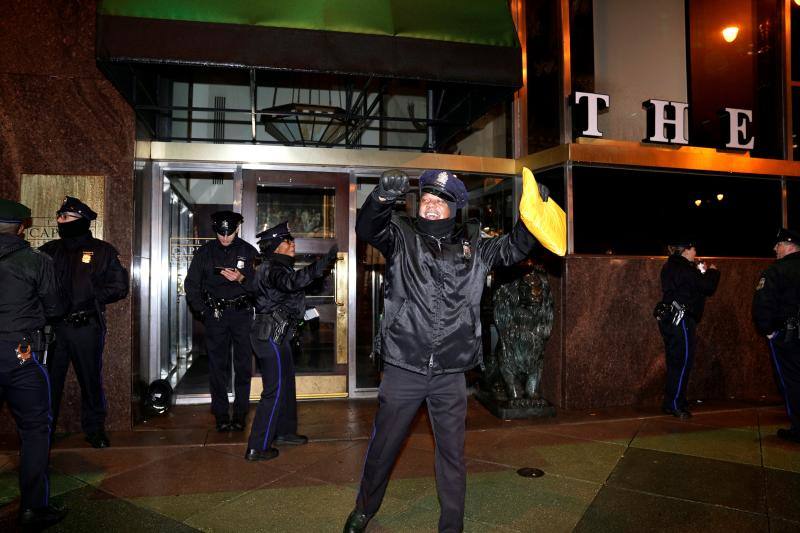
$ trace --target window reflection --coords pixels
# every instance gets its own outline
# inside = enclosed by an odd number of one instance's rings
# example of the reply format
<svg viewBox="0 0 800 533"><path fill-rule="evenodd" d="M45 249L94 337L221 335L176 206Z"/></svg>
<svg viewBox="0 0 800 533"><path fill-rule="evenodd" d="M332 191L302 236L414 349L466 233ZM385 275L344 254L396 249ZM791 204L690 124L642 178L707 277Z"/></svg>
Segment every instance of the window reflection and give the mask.
<svg viewBox="0 0 800 533"><path fill-rule="evenodd" d="M335 193L334 189L286 187L275 187L259 185L257 189L257 232L270 228L284 221L288 221L291 233L296 238L335 238L334 224L335 216Z"/></svg>

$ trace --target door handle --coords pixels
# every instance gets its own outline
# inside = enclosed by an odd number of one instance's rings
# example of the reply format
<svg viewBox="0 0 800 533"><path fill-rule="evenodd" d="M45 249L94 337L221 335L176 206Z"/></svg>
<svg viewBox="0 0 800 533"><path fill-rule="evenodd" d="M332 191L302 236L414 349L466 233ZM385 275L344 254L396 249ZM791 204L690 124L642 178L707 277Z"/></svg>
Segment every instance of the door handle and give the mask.
<svg viewBox="0 0 800 533"><path fill-rule="evenodd" d="M337 255L334 272L334 285L334 301L337 306L345 306L347 295L347 260L345 252L339 252ZM344 299L340 297L340 292L344 294Z"/></svg>

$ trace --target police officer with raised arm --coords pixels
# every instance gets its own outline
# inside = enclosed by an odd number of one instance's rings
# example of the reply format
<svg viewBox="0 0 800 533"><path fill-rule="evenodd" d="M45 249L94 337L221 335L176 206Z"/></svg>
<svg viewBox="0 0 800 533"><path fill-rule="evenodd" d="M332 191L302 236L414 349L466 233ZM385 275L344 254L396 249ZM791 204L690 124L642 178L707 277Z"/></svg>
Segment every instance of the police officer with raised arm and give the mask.
<svg viewBox="0 0 800 533"><path fill-rule="evenodd" d="M800 317L800 233L789 229L780 229L774 247L777 260L764 271L757 284L753 300L753 316L758 332L767 337L771 354L785 399L786 408L791 424L788 429L781 428L776 432L779 438L796 443L800 443L800 325L798 321Z"/></svg>
<svg viewBox="0 0 800 533"><path fill-rule="evenodd" d="M49 504L48 461L51 425L50 387L48 374L40 360L46 348L43 332L47 318L63 314L64 308L54 271L52 260L46 255L34 249L22 238L25 225L32 215L29 208L16 202L0 199L0 285L4 294L0 300L0 396L6 399L16 422L21 442L19 479L21 498L19 520L21 527L43 528L61 520L67 512Z"/></svg>
<svg viewBox="0 0 800 533"><path fill-rule="evenodd" d="M105 307L126 297L129 289L128 271L120 264L118 251L110 243L92 237L89 224L98 217L91 208L77 198L67 196L56 213L60 239L46 243L39 248L53 258L56 273L68 304L67 314L55 321L55 340L48 357L47 366L51 376L54 429L58 419L59 409L68 368L71 361L81 389L81 425L88 441L94 448L104 448L110 445L105 429L107 406L102 380L103 356L106 332Z"/></svg>
<svg viewBox="0 0 800 533"><path fill-rule="evenodd" d="M252 368L252 354L249 335L253 317L253 300L250 294L250 288L254 278L254 261L258 250L237 236L244 217L234 211L219 211L211 215L212 225L216 238L200 247L195 253L184 282L188 305L205 326L212 413L215 417L217 431L241 431L245 429L248 411ZM231 345L233 349L234 391L235 397L231 416L228 395L228 385L231 379Z"/></svg>
<svg viewBox="0 0 800 533"><path fill-rule="evenodd" d="M297 413L294 364L291 341L296 331L296 325L304 319L305 309L305 289L322 276L336 259L337 247L333 246L326 255L301 269L294 270L295 244L287 223L283 222L258 234L260 248L264 261L256 271L256 317L251 333L251 342L261 374L263 389L253 422L245 458L250 461L268 460L277 457L279 452L272 444L302 445L308 442L307 436L297 434Z"/></svg>
<svg viewBox="0 0 800 533"><path fill-rule="evenodd" d="M515 264L528 256L538 241L524 222L518 221L510 233L496 238L481 239L479 224L456 225L456 211L467 206L467 192L464 183L448 170L427 170L419 178L420 198L418 215L413 218L393 214L393 204L409 191L409 178L403 171L391 170L383 173L378 185L364 203L356 221L356 235L381 251L386 260L386 277L384 293L385 313L378 335L379 352L385 364L378 397L379 403L354 510L346 520L344 532L362 532L381 505L393 465L420 405L426 401L435 441L436 484L440 505L439 531L455 532L462 531L466 482L464 447L467 394L464 373L480 363L482 346L479 306L487 274L495 266ZM547 199L546 188L537 188L533 179L525 180L521 213L532 197Z"/></svg>

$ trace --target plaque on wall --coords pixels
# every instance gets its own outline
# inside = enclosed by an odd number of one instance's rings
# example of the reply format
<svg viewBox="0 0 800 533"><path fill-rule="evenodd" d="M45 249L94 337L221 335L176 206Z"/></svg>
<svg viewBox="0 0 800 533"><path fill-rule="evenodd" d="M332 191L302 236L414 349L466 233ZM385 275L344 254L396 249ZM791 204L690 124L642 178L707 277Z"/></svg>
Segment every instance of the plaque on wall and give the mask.
<svg viewBox="0 0 800 533"><path fill-rule="evenodd" d="M33 247L38 247L51 240L59 238L57 230L56 213L62 203L65 196L77 197L98 214L98 218L91 225L92 235L99 239L103 239L104 216L104 190L105 180L104 176L65 175L21 174L21 184L20 201L32 210L32 227L27 230L27 239Z"/></svg>

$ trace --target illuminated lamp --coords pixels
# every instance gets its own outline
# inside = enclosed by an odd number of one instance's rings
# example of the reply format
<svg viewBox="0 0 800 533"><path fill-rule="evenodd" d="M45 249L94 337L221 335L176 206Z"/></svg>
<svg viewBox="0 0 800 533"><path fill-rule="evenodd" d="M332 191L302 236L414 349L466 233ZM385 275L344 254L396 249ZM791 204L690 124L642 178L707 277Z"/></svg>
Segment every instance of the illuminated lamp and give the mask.
<svg viewBox="0 0 800 533"><path fill-rule="evenodd" d="M731 43L736 40L739 30L739 26L730 26L723 29L721 33L722 33L723 37L726 42Z"/></svg>
<svg viewBox="0 0 800 533"><path fill-rule="evenodd" d="M698 207L700 207L702 203L702 200L700 199L696 199L694 202L694 204Z"/></svg>

